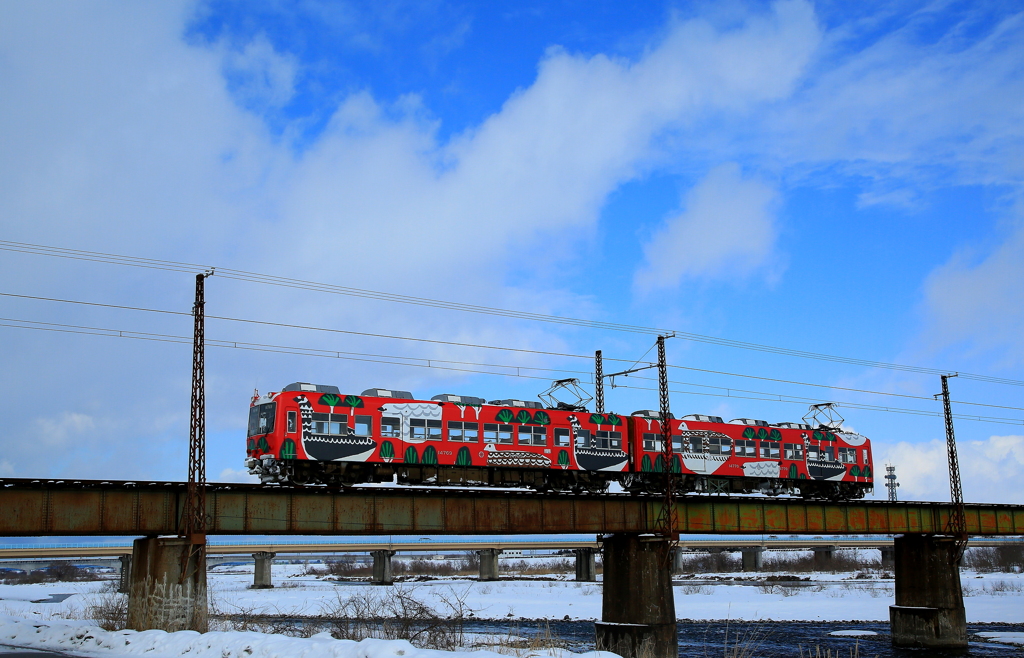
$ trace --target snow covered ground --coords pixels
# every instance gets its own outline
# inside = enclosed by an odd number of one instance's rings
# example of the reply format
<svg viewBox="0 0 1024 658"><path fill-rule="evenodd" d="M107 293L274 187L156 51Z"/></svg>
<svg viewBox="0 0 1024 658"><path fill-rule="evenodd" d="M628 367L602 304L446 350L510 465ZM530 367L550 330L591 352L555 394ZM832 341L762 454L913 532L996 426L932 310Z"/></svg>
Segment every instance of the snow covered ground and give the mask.
<svg viewBox="0 0 1024 658"><path fill-rule="evenodd" d="M887 621L894 595L892 579L858 579L854 573L812 574L812 580L791 584L757 585L763 578L780 574L723 573L675 581L676 616L680 619L789 620L819 621L844 620ZM441 597L460 596L477 619L507 619L598 620L601 614L602 592L600 583L578 583L568 573L557 580L504 580L490 583L462 578L400 583L395 586L413 590L416 597L439 606ZM273 570L274 589L248 589L254 580L252 564L218 567L208 574L213 610L225 614L258 614L290 616L316 616L344 597L381 589L367 583L338 581L306 574L304 565L275 564ZM39 619L82 619L91 598L108 585L103 581L0 586L0 614ZM1024 623L1024 574L964 572L962 578L968 622ZM793 576L807 578L807 573Z"/></svg>
<svg viewBox="0 0 1024 658"><path fill-rule="evenodd" d="M151 656L219 656L223 658L262 656L329 656L341 658L424 658L453 655L421 650L403 642L365 641L361 643L334 641L322 635L304 639L246 633L164 634L156 631L107 633L89 625L89 606L98 601L109 582L94 582L0 585L0 643L95 655L146 653ZM676 580L674 592L677 618L684 620L718 620L887 621L893 598L893 581L876 577L859 578L853 573L792 575L813 580L785 585L756 584L764 578L781 574L722 573ZM412 590L415 597L441 608L442 598L461 598L477 620L598 620L601 614L602 594L600 583L576 583L569 574L541 579L483 583L463 578L400 583L395 586ZM385 590L365 583L330 580L305 573L303 564L275 564L273 570L274 589L249 590L254 578L252 564L218 567L208 574L213 612L225 615L316 616L348 597ZM1024 574L965 572L962 577L968 622L1024 623Z"/></svg>

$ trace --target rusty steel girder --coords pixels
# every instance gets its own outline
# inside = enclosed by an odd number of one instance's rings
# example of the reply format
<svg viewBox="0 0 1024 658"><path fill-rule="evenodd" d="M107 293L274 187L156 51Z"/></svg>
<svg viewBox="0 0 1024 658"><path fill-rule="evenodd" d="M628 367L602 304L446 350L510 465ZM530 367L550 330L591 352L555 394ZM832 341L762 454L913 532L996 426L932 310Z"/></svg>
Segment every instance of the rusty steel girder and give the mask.
<svg viewBox="0 0 1024 658"><path fill-rule="evenodd" d="M207 490L206 506L209 535L264 535L501 534L654 533L664 502L660 496L539 494L534 492L439 489L363 488L340 490L212 483ZM51 481L0 479L0 536L176 535L186 496L185 484L70 480ZM680 534L860 534L943 533L953 509L949 503L868 501L828 502L790 499L711 496L683 496L675 502ZM1024 505L966 504L965 519L969 535L1024 535Z"/></svg>

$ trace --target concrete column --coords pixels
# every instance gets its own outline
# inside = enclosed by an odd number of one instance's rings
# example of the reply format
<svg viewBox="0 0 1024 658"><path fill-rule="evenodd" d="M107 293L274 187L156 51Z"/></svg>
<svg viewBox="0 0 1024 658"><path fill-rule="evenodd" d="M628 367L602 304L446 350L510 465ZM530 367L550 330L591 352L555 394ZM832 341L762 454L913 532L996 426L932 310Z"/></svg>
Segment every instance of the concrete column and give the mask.
<svg viewBox="0 0 1024 658"><path fill-rule="evenodd" d="M251 555L255 560L254 578L253 589L258 589L273 588L272 579L272 567L273 559L277 553L261 551Z"/></svg>
<svg viewBox="0 0 1024 658"><path fill-rule="evenodd" d="M895 548L892 546L883 546L879 548L881 555L881 569L894 569L894 564Z"/></svg>
<svg viewBox="0 0 1024 658"><path fill-rule="evenodd" d="M372 578L371 583L375 585L384 585L388 586L393 585L392 562L392 557L396 551L386 550L370 551L373 558Z"/></svg>
<svg viewBox="0 0 1024 658"><path fill-rule="evenodd" d="M671 549L671 573L674 575L682 572L683 554L683 550L677 546Z"/></svg>
<svg viewBox="0 0 1024 658"><path fill-rule="evenodd" d="M670 543L661 537L626 534L612 534L604 537L603 567L604 571L602 621L596 623L596 649L614 652L625 658L678 658L678 646L674 602L669 560Z"/></svg>
<svg viewBox="0 0 1024 658"><path fill-rule="evenodd" d="M126 594L130 592L130 579L132 560L132 555L121 555L119 558L121 565L119 580L118 593L122 593Z"/></svg>
<svg viewBox="0 0 1024 658"><path fill-rule="evenodd" d="M596 550L593 548L578 548L574 550L575 553L576 581L591 582L596 582Z"/></svg>
<svg viewBox="0 0 1024 658"><path fill-rule="evenodd" d="M954 561L956 547L953 538L916 534L896 535L894 542L895 572L895 605L889 607L892 642L894 646L937 648L967 648L966 622L958 563Z"/></svg>
<svg viewBox="0 0 1024 658"><path fill-rule="evenodd" d="M483 549L478 551L479 561L479 581L495 581L499 579L499 570L498 557L502 551L501 549Z"/></svg>
<svg viewBox="0 0 1024 658"><path fill-rule="evenodd" d="M133 548L127 626L136 630L158 629L168 631L191 630L205 633L208 629L208 603L207 599L205 546L193 546L188 539L175 537L148 537L134 540Z"/></svg>
<svg viewBox="0 0 1024 658"><path fill-rule="evenodd" d="M745 547L741 549L742 561L742 570L746 572L755 571L761 571L763 564L763 547Z"/></svg>
<svg viewBox="0 0 1024 658"><path fill-rule="evenodd" d="M819 546L813 548L814 554L814 567L816 571L830 571L832 568L832 560L835 548L834 546Z"/></svg>

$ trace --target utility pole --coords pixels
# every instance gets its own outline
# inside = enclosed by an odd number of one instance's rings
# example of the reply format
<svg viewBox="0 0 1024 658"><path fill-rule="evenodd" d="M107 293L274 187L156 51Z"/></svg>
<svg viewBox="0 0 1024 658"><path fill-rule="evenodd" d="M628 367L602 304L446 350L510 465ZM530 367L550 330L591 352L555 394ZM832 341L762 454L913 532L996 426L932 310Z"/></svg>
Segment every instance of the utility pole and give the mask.
<svg viewBox="0 0 1024 658"><path fill-rule="evenodd" d="M595 351L595 385L596 407L596 413L600 414L604 413L603 367L601 350Z"/></svg>
<svg viewBox="0 0 1024 658"><path fill-rule="evenodd" d="M967 544L967 536L963 497L954 432L952 412L949 396L948 379L958 375L941 375L942 390L941 394L943 402L947 445L951 500L953 508L947 526L947 530L956 540L956 550L953 558L958 565L961 560Z"/></svg>
<svg viewBox="0 0 1024 658"><path fill-rule="evenodd" d="M191 546L190 557L205 557L206 533L206 507L205 500L206 478L205 465L206 457L205 434L205 369L204 359L205 279L214 273L210 271L196 275L195 301L193 306L194 326L191 404L187 492L179 536L189 540ZM183 580L189 577L188 569L182 569L181 576ZM190 559L189 564L197 564Z"/></svg>

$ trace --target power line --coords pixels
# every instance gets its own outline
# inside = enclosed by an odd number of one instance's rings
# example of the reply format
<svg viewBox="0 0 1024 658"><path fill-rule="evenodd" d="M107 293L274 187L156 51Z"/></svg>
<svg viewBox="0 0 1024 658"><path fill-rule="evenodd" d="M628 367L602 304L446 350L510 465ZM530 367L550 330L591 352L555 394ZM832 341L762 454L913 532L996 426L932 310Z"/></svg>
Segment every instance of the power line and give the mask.
<svg viewBox="0 0 1024 658"><path fill-rule="evenodd" d="M451 341L328 328L214 315L206 315L206 319L212 319L251 324L388 339L481 349L497 350L544 356L585 359L592 359L590 355L585 355ZM861 389L806 382L669 364L670 368L771 382L891 397L895 397L933 402L933 397ZM177 311L35 296L0 292L0 296L126 310L192 317L190 312ZM1024 408L966 401L952 401L958 404L1020 411ZM733 387L720 387L674 381L670 383L697 386L704 386L728 391L747 392ZM641 362L608 357L603 360L627 363L631 361L632 367ZM635 379L654 381L652 378L634 375ZM582 371L562 370L561 372L578 373Z"/></svg>
<svg viewBox="0 0 1024 658"><path fill-rule="evenodd" d="M216 268L218 277L276 286L450 310L581 327L650 335L664 335L671 331L651 327L556 316L425 298L274 276L226 268ZM0 249L15 252L87 261L194 274L211 269L211 266L112 254L0 240ZM939 375L947 373L951 370L887 363L733 340L677 330L675 336L687 340L721 346L794 357L923 374ZM985 382L1019 386L1024 386L1024 381L960 372L962 378Z"/></svg>
<svg viewBox="0 0 1024 658"><path fill-rule="evenodd" d="M537 375L523 374L522 371L551 372L586 374L590 372L536 367L452 361L448 360L371 354L243 342L218 339L206 339L207 346L284 354L333 358L345 360L411 367L433 368L472 374L495 375L544 380L550 378ZM0 318L0 326L55 332L92 335L182 344L192 344L192 339L187 336L181 336L63 324ZM678 390L670 391L678 394L802 404L821 401L779 394L743 391L758 396L699 392ZM888 407L847 402L835 402L840 406L847 408L922 416L941 416L941 413L923 410ZM957 414L958 419L1003 424L1024 425L1024 419L1019 419ZM505 369L509 372L484 371L462 366L469 366ZM656 388L620 385L616 387L638 390L656 391ZM684 385L706 387L700 384L677 383Z"/></svg>

